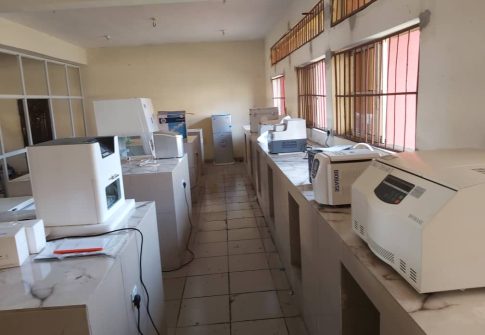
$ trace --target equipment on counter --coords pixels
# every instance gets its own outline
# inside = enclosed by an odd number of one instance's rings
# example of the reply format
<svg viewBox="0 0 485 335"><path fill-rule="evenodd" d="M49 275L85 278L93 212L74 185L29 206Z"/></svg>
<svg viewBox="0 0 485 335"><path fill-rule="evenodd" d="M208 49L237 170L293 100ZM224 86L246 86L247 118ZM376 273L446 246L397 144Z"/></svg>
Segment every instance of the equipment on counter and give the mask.
<svg viewBox="0 0 485 335"><path fill-rule="evenodd" d="M349 205L351 202L351 186L357 178L370 164L372 159L380 157L379 153L370 149L351 149L339 151L325 151L316 154L313 161L311 174L315 201L321 204L334 206L341 205Z"/></svg>
<svg viewBox="0 0 485 335"><path fill-rule="evenodd" d="M0 223L0 232L5 229L11 229L20 227L24 229L28 246L28 250L30 254L36 254L40 252L45 247L46 243L46 238L45 229L44 225L43 220L26 220L24 221L4 222Z"/></svg>
<svg viewBox="0 0 485 335"><path fill-rule="evenodd" d="M160 131L167 132L174 132L182 135L183 139L187 139L186 115L186 111L158 111L158 127Z"/></svg>
<svg viewBox="0 0 485 335"><path fill-rule="evenodd" d="M27 239L25 231L25 228L18 226L14 227L0 228L0 269L15 267L21 266L28 257L29 253Z"/></svg>
<svg viewBox="0 0 485 335"><path fill-rule="evenodd" d="M410 153L402 153L374 161L352 186L352 229L366 242L375 255L391 266L420 293L462 289L485 286L485 245L484 241L485 225L483 202L485 195L485 151L473 149L456 149L452 150L420 151Z"/></svg>
<svg viewBox="0 0 485 335"><path fill-rule="evenodd" d="M67 138L54 140L27 147L27 151L33 194L35 201L37 219L43 219L49 233L56 235L64 235L82 233L96 233L102 230L110 230L120 222L133 207L134 202L125 202L117 136L106 137Z"/></svg>
<svg viewBox="0 0 485 335"><path fill-rule="evenodd" d="M165 131L160 131L153 133L155 152L155 157L158 159L163 159L183 157L184 153L183 140L183 136L175 132Z"/></svg>
<svg viewBox="0 0 485 335"><path fill-rule="evenodd" d="M291 117L289 116L278 116L277 118L271 117L269 120L266 116L262 116L260 120L259 129L258 134L259 136L268 131L273 129L274 125L283 124L284 120L291 119Z"/></svg>
<svg viewBox="0 0 485 335"><path fill-rule="evenodd" d="M307 149L308 164L309 178L310 184L312 181L312 167L315 155L319 153L323 152L323 148L319 149L314 148L312 149Z"/></svg>
<svg viewBox="0 0 485 335"><path fill-rule="evenodd" d="M153 106L150 98L133 98L131 99L109 100L101 100L93 102L97 133L98 136L119 136L121 141L125 137L134 138L127 142L126 150L128 148L127 156L133 156L142 154L136 147L139 146L143 148L143 154L148 155L155 156L152 133L159 130L153 111ZM138 136L141 140L140 144L136 139ZM130 147L132 152L130 154Z"/></svg>
<svg viewBox="0 0 485 335"><path fill-rule="evenodd" d="M306 127L306 120L299 118L285 119L282 124L273 125L272 129L268 131L268 149L271 154L297 152L304 152L306 149L307 138Z"/></svg>
<svg viewBox="0 0 485 335"><path fill-rule="evenodd" d="M279 115L279 111L277 107L267 107L265 108L252 108L249 110L250 122L250 132L253 133L257 133L261 134L260 129L260 123L263 117L266 120L277 120Z"/></svg>

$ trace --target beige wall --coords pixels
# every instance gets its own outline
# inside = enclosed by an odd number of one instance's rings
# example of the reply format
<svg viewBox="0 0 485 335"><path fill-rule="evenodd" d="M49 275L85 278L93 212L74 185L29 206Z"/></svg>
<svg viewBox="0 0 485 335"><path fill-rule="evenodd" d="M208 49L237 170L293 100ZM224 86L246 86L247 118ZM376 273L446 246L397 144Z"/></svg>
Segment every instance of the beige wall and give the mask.
<svg viewBox="0 0 485 335"><path fill-rule="evenodd" d="M0 47L2 46L10 48L14 48L27 51L29 53L35 53L77 64L86 64L87 57L85 49L75 45L38 31L2 18L0 18Z"/></svg>
<svg viewBox="0 0 485 335"><path fill-rule="evenodd" d="M287 13L272 30L266 39L266 79L283 72L286 76L286 90L288 111L293 115L297 115L297 83L295 67L308 62L325 54L329 51L337 51L404 23L417 19L421 16L425 18L421 34L421 45L417 126L417 149L427 149L453 147L485 147L485 116L482 97L485 90L485 69L482 65L485 52L485 44L477 42L483 40L485 1L473 0L464 2L448 0L394 0L378 1L351 18L331 28L327 9L325 32L310 43L301 48L275 66L269 64L269 49L286 31L289 23L293 27L301 18L301 13L310 10L317 0L294 0L289 7ZM332 96L332 83L327 81L328 87L327 95ZM271 91L269 83L266 87L268 94L267 103L270 103ZM327 66L327 78L331 78L330 66ZM331 99L328 99L328 110L332 112ZM328 10L331 0L326 0L325 5Z"/></svg>
<svg viewBox="0 0 485 335"><path fill-rule="evenodd" d="M88 49L88 66L83 69L83 82L85 90L88 133L95 134L92 101L98 99L145 97L152 99L155 111L164 110L186 110L189 127L203 128L205 134L206 158L212 159L212 138L210 118L211 114L227 112L232 115L235 157L243 157L243 133L240 126L249 123L248 108L264 104L266 98L264 70L264 41L249 41L243 42L182 44L172 44L156 46Z"/></svg>

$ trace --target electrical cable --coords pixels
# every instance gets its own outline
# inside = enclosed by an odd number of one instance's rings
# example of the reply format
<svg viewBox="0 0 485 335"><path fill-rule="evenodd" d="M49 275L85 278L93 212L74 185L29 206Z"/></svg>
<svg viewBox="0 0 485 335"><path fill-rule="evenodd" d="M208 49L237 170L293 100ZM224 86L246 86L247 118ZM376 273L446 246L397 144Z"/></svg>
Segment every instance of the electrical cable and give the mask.
<svg viewBox="0 0 485 335"><path fill-rule="evenodd" d="M186 187L187 185L185 181L183 182L184 194L185 202L187 211L187 215L189 220L190 227L189 234L186 244L186 251L190 253L192 258L178 267L173 269L161 271L164 273L167 273L177 271L193 262L195 258L195 254L190 248L190 242L193 231L193 225L190 213L190 208L187 196L187 192Z"/></svg>
<svg viewBox="0 0 485 335"><path fill-rule="evenodd" d="M147 288L143 280L142 267L142 258L143 254L144 238L143 233L139 229L130 227L128 228L121 228L106 232L92 235L86 235L72 236L57 238L49 240L49 242L57 241L59 240L73 238L86 238L97 237L111 234L124 231L135 231L139 233L141 238L140 248L139 265L139 279L147 297L147 301L146 308L150 321L157 335L160 335L160 333L154 322L150 312L150 306L149 308L150 298L149 293Z"/></svg>

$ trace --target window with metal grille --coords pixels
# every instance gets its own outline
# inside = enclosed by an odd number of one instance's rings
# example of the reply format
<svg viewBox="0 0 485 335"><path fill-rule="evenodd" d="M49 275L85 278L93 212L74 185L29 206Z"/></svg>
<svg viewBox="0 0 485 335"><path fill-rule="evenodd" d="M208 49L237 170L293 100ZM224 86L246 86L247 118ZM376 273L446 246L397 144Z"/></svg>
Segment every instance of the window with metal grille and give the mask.
<svg viewBox="0 0 485 335"><path fill-rule="evenodd" d="M321 60L302 67L297 68L298 88L299 117L304 118L306 121L308 128L314 128L325 129L327 124L326 101L326 91L325 68L325 64L324 60Z"/></svg>
<svg viewBox="0 0 485 335"><path fill-rule="evenodd" d="M279 115L285 115L286 113L285 90L285 83L284 77L285 76L281 75L271 79L272 84L273 100L273 105L274 107L278 107Z"/></svg>
<svg viewBox="0 0 485 335"><path fill-rule="evenodd" d="M332 0L332 20L331 25L333 26L343 21L347 18L362 10L372 3L377 0Z"/></svg>
<svg viewBox="0 0 485 335"><path fill-rule="evenodd" d="M271 47L271 63L273 65L285 58L293 52L316 37L324 31L324 1L320 0L308 13L302 13L306 16L300 21L296 25Z"/></svg>
<svg viewBox="0 0 485 335"><path fill-rule="evenodd" d="M333 58L333 73L335 98L334 103L334 125L336 134L358 142L366 142L381 147L397 151L415 150L416 117L418 89L419 43L420 30L417 26L382 39L335 54Z"/></svg>

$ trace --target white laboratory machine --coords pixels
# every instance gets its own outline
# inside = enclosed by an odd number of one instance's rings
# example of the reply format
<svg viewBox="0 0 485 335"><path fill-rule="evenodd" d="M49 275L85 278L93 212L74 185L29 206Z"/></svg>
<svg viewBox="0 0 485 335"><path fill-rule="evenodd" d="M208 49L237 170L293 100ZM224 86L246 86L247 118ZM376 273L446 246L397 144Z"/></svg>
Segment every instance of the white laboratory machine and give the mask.
<svg viewBox="0 0 485 335"><path fill-rule="evenodd" d="M258 133L261 119L264 117L267 120L278 119L279 113L279 111L277 107L267 107L263 108L252 108L249 110L250 124L250 132L254 133Z"/></svg>
<svg viewBox="0 0 485 335"><path fill-rule="evenodd" d="M159 131L153 133L154 144L155 152L155 158L160 159L179 158L183 156L184 154L183 136L179 133L168 131Z"/></svg>
<svg viewBox="0 0 485 335"><path fill-rule="evenodd" d="M212 121L212 127L214 147L214 163L217 165L234 164L233 150L232 133L231 114L220 114L218 115L212 115L211 119Z"/></svg>
<svg viewBox="0 0 485 335"><path fill-rule="evenodd" d="M54 140L27 147L27 154L29 163L31 180L37 218L43 219L48 233L55 235L76 235L88 233L97 233L113 229L128 213L134 206L134 200L125 201L117 136L105 137L70 138Z"/></svg>
<svg viewBox="0 0 485 335"><path fill-rule="evenodd" d="M374 161L361 175L352 186L352 229L366 242L375 255L391 266L413 287L421 293L463 289L485 286L485 217L484 213L485 185L485 151L474 149L455 149L451 150L421 151L384 157Z"/></svg>
<svg viewBox="0 0 485 335"><path fill-rule="evenodd" d="M306 124L306 120L299 118L285 119L282 124L273 125L272 129L268 131L267 139L269 152L273 154L279 153L302 152L306 150L307 139Z"/></svg>
<svg viewBox="0 0 485 335"><path fill-rule="evenodd" d="M129 141L127 150L133 142L132 149L133 153L128 153L127 156L142 155L155 155L152 132L158 131L158 125L153 110L151 99L145 98L134 98L130 99L104 100L93 101L97 135L100 136L118 136L121 138L134 138L139 137L142 143L136 143L136 140ZM142 146L142 152L138 152L136 146Z"/></svg>
<svg viewBox="0 0 485 335"><path fill-rule="evenodd" d="M333 206L344 205L350 205L351 201L351 186L357 178L370 164L373 159L379 157L379 153L370 149L353 149L334 152L323 149L323 152L316 154L313 160L311 173L313 189L315 197L315 201L320 204Z"/></svg>

